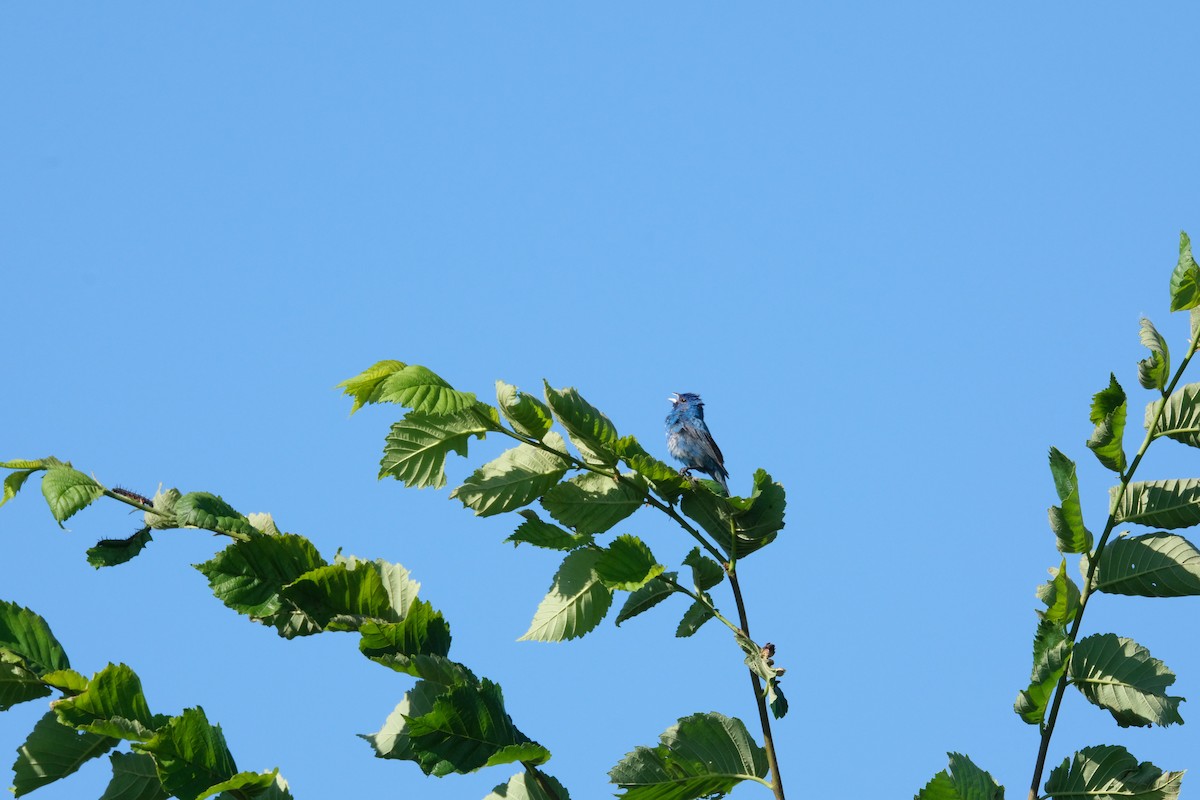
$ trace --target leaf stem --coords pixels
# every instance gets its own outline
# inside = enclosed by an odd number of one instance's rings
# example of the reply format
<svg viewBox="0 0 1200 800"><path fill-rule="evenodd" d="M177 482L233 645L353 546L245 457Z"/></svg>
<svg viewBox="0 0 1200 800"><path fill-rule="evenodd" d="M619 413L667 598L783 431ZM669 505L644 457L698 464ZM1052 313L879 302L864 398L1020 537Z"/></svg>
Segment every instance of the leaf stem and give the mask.
<svg viewBox="0 0 1200 800"><path fill-rule="evenodd" d="M1067 638L1073 646L1077 638L1084 612L1093 590L1093 583L1103 551L1116 524L1115 510L1119 505L1136 470L1154 438L1166 406L1165 400L1170 397L1200 344L1200 326L1193 333L1188 351L1176 371L1170 383L1161 393L1163 398L1152 421L1147 427L1146 435L1139 449L1127 468L1120 476L1120 484L1116 495L1111 502L1111 509L1104 529L1089 560L1088 569L1080 597L1079 606ZM1032 800L1037 800L1050 742L1055 728L1057 717L1069 679L1069 658L1057 685L1047 720L1043 726L1040 744L1028 798Z"/></svg>
<svg viewBox="0 0 1200 800"><path fill-rule="evenodd" d="M751 681L764 738L764 745L767 755L768 763L773 779L771 786L777 800L785 800L781 777L772 734L765 696L758 675L752 670L748 670ZM738 578L735 572L727 567L726 571L729 578L738 611L742 632L748 639L750 636L747 614Z"/></svg>

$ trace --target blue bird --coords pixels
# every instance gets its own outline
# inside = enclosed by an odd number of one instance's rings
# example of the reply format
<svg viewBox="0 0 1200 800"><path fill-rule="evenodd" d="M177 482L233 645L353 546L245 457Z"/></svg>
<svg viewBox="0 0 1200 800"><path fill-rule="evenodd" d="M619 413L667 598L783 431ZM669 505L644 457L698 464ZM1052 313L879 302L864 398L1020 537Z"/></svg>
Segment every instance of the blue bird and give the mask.
<svg viewBox="0 0 1200 800"><path fill-rule="evenodd" d="M692 393L678 393L669 398L673 408L666 418L667 446L671 455L686 466L680 473L686 475L693 469L706 474L721 485L726 495L730 494L727 484L728 473L724 465L724 459L704 420L704 405L699 395Z"/></svg>

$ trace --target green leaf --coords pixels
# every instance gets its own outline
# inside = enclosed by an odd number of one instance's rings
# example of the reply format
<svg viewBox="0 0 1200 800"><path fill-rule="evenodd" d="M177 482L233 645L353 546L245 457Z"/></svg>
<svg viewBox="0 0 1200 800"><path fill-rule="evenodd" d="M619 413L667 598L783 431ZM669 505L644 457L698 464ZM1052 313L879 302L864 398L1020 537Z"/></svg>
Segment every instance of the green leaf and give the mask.
<svg viewBox="0 0 1200 800"><path fill-rule="evenodd" d="M75 696L62 699L52 704L59 719L64 724L101 735L136 741L148 741L154 734L155 722L150 712L138 677L129 666L108 664L101 672L94 675L83 692Z"/></svg>
<svg viewBox="0 0 1200 800"><path fill-rule="evenodd" d="M535 776L528 771L524 771L513 775L507 783L496 786L490 794L486 796L483 800L569 800L569 794L559 781L545 773ZM540 781L544 781L551 789L547 790Z"/></svg>
<svg viewBox="0 0 1200 800"><path fill-rule="evenodd" d="M495 410L480 404L453 415L438 416L411 412L402 420L392 425L390 432L386 439L379 478L390 476L402 482L409 488L442 487L447 483L444 468L447 455L452 452L464 457L468 454L468 443L471 436L482 440L489 430L494 430L498 424Z"/></svg>
<svg viewBox="0 0 1200 800"><path fill-rule="evenodd" d="M755 472L752 494L747 498L719 496L710 491L690 488L684 492L681 502L682 511L701 526L733 560L743 558L772 542L783 527L786 501L783 487L774 481L768 473L760 469Z"/></svg>
<svg viewBox="0 0 1200 800"><path fill-rule="evenodd" d="M542 505L555 520L581 534L595 534L604 533L639 509L645 500L645 489L638 485L641 479L635 475L625 475L618 481L602 474L587 472L552 487L541 499Z"/></svg>
<svg viewBox="0 0 1200 800"><path fill-rule="evenodd" d="M1110 383L1108 387L1094 395L1090 415L1095 428L1087 445L1105 467L1119 474L1124 472L1126 462L1122 444L1127 412L1126 395L1113 374L1110 374Z"/></svg>
<svg viewBox="0 0 1200 800"><path fill-rule="evenodd" d="M1041 725L1048 703L1064 671L1071 652L1071 643L1062 625L1043 618L1039 623L1033 644L1033 667L1029 687L1020 691L1013 710L1027 723Z"/></svg>
<svg viewBox="0 0 1200 800"><path fill-rule="evenodd" d="M15 796L19 797L41 787L74 773L86 762L101 755L111 749L118 743L116 739L88 732L79 732L59 722L52 710L46 714L38 721L25 741L17 750L17 758L13 766L14 773L13 788Z"/></svg>
<svg viewBox="0 0 1200 800"><path fill-rule="evenodd" d="M259 534L246 518L234 509L220 497L206 492L193 492L182 495L176 502L173 509L176 526L181 527L194 527L228 535L236 539L247 540Z"/></svg>
<svg viewBox="0 0 1200 800"><path fill-rule="evenodd" d="M85 690L89 682L87 678L72 669L65 669L46 673L40 678L46 685L58 689L67 695L75 695Z"/></svg>
<svg viewBox="0 0 1200 800"><path fill-rule="evenodd" d="M1096 589L1107 593L1151 597L1175 597L1200 595L1200 551L1186 539L1181 536L1164 532L1157 532L1133 537L1123 535L1109 542L1101 556L1096 575Z"/></svg>
<svg viewBox="0 0 1200 800"><path fill-rule="evenodd" d="M690 484L677 470L650 455L637 441L633 436L624 436L613 443L612 449L627 465L646 480L654 492L669 503L674 504Z"/></svg>
<svg viewBox="0 0 1200 800"><path fill-rule="evenodd" d="M13 472L6 476L3 485L3 495L0 499L0 508L15 496L20 490L24 483L35 470L21 470Z"/></svg>
<svg viewBox="0 0 1200 800"><path fill-rule="evenodd" d="M455 391L447 382L427 368L417 365L407 365L384 378L371 394L368 403L393 402L408 408L419 414L441 415L456 414L477 404L476 396L472 393Z"/></svg>
<svg viewBox="0 0 1200 800"><path fill-rule="evenodd" d="M0 462L0 468L20 470L42 470L57 466L70 466L69 462L65 464L54 456L49 456L42 459L17 459L4 462Z"/></svg>
<svg viewBox="0 0 1200 800"><path fill-rule="evenodd" d="M1109 711L1120 727L1159 725L1163 726L1183 722L1177 707L1183 698L1167 696L1164 691L1175 681L1175 675L1160 661L1151 657L1148 650L1129 639L1110 634L1096 634L1076 642L1069 666L1071 680L1089 701Z"/></svg>
<svg viewBox="0 0 1200 800"><path fill-rule="evenodd" d="M1181 231L1180 235L1179 258L1170 280L1171 311L1187 310L1200 306L1200 269L1192 255L1190 240L1187 234Z"/></svg>
<svg viewBox="0 0 1200 800"><path fill-rule="evenodd" d="M545 397L554 414L567 431L586 462L610 467L615 466L618 458L612 447L618 438L616 429L610 419L589 403L573 387L555 391L548 383L544 383Z"/></svg>
<svg viewBox="0 0 1200 800"><path fill-rule="evenodd" d="M1165 436L1193 447L1200 447L1200 383L1191 383L1179 388L1166 399L1160 399L1148 404L1145 419L1145 425L1149 431L1150 425L1155 425L1151 438ZM1158 417L1156 425L1154 417Z"/></svg>
<svg viewBox="0 0 1200 800"><path fill-rule="evenodd" d="M342 388L344 394L354 398L351 415L365 404L377 401L371 399L372 395L378 390L379 385L388 377L406 366L403 362L392 360L382 360L355 376L337 384L335 388Z"/></svg>
<svg viewBox="0 0 1200 800"><path fill-rule="evenodd" d="M103 487L92 478L83 473L66 466L56 466L48 469L42 480L42 491L54 517L60 524L90 504L103 494Z"/></svg>
<svg viewBox="0 0 1200 800"><path fill-rule="evenodd" d="M228 780L211 786L198 796L197 800L201 800L227 792L235 793L230 797L258 797L277 784L278 770L264 773L244 772L237 773Z"/></svg>
<svg viewBox="0 0 1200 800"><path fill-rule="evenodd" d="M670 580L652 580L637 590L631 593L620 610L615 621L618 626L623 622L657 605L677 591L673 585L678 576L675 572L663 573L662 577Z"/></svg>
<svg viewBox="0 0 1200 800"><path fill-rule="evenodd" d="M113 776L100 800L166 800L171 796L163 790L156 771L153 758L145 754L116 752L110 755Z"/></svg>
<svg viewBox="0 0 1200 800"><path fill-rule="evenodd" d="M787 715L788 703L779 686L779 681L785 670L774 666L775 645L769 643L761 647L739 631L735 633L735 639L745 654L744 662L750 670L761 678L765 685L765 696L774 716L779 719Z"/></svg>
<svg viewBox="0 0 1200 800"><path fill-rule="evenodd" d="M153 754L159 778L166 791L182 800L194 800L205 795L209 788L223 783L234 777L238 771L220 728L209 723L202 707L185 709L181 715L171 718L149 741L134 745L136 750Z"/></svg>
<svg viewBox="0 0 1200 800"><path fill-rule="evenodd" d="M1138 362L1139 382L1145 389L1157 389L1161 392L1165 389L1170 377L1170 356L1166 341L1158 332L1149 319L1142 318L1140 326L1140 342L1151 351L1150 356Z"/></svg>
<svg viewBox="0 0 1200 800"><path fill-rule="evenodd" d="M152 539L149 527L144 527L126 539L104 539L99 541L96 546L89 548L86 552L88 564L96 568L114 566L127 562L138 555Z"/></svg>
<svg viewBox="0 0 1200 800"><path fill-rule="evenodd" d="M556 574L549 592L539 605L529 629L519 640L544 641L562 641L580 637L591 631L602 621L612 601L612 594L594 570L600 554L590 550L578 550L567 555Z"/></svg>
<svg viewBox="0 0 1200 800"><path fill-rule="evenodd" d="M1056 536L1058 550L1063 553L1082 553L1090 551L1092 544L1092 535L1084 525L1078 489L1075 463L1056 448L1051 447L1049 456L1050 466L1056 490L1061 506L1052 506L1049 510L1050 526Z"/></svg>
<svg viewBox="0 0 1200 800"><path fill-rule="evenodd" d="M610 779L624 791L620 796L628 800L690 800L718 793L727 793L745 779L763 781L768 771L766 752L753 741L741 720L710 712L683 718L661 735L659 747L651 748L639 746L609 771Z"/></svg>
<svg viewBox="0 0 1200 800"><path fill-rule="evenodd" d="M425 680L420 680L404 696L402 700L389 715L381 729L376 734L359 734L372 746L378 758L418 761L418 756L412 745L409 735L409 720L432 712L436 698L448 687Z"/></svg>
<svg viewBox="0 0 1200 800"><path fill-rule="evenodd" d="M516 432L522 435L541 440L554 423L551 410L538 399L500 380L496 380L496 388L499 410L508 421Z"/></svg>
<svg viewBox="0 0 1200 800"><path fill-rule="evenodd" d="M1054 623L1065 624L1073 621L1079 609L1080 590L1067 574L1065 557L1058 568L1050 570L1051 580L1039 586L1036 593L1038 598L1044 602L1048 607L1046 612L1038 612L1040 617Z"/></svg>
<svg viewBox="0 0 1200 800"><path fill-rule="evenodd" d="M32 611L11 602L0 601L0 651L7 651L19 657L27 669L39 676L51 671L66 669L70 667L69 661L61 645L54 636L44 619Z"/></svg>
<svg viewBox="0 0 1200 800"><path fill-rule="evenodd" d="M426 774L441 776L453 773L466 774L492 763L507 763L511 756L526 756L537 764L549 758L549 752L532 742L515 727L505 710L500 686L484 678L478 685L462 685L454 687L437 697L428 713L408 719L407 733L418 764ZM518 752L509 751L508 756L492 761L502 751L513 745L532 745Z"/></svg>
<svg viewBox="0 0 1200 800"><path fill-rule="evenodd" d="M686 611L677 627L676 638L683 638L690 637L705 623L714 617L710 598L705 592L702 596L709 602L694 601Z"/></svg>
<svg viewBox="0 0 1200 800"><path fill-rule="evenodd" d="M160 487L153 498L151 504L154 510L143 513L144 524L154 530L171 529L179 526L175 516L175 506L182 496L178 489L172 488L163 491Z"/></svg>
<svg viewBox="0 0 1200 800"><path fill-rule="evenodd" d="M1200 523L1200 479L1177 480L1178 479L1129 483L1113 509L1114 523L1131 523L1152 527L1175 529L1187 527ZM1109 492L1115 498L1120 487L1116 486Z"/></svg>
<svg viewBox="0 0 1200 800"><path fill-rule="evenodd" d="M489 516L523 507L544 494L560 480L567 471L568 463L558 456L528 444L522 444L503 453L477 470L460 486L451 493L450 497L459 499L465 507L473 509L477 516ZM562 439L552 432L546 435L546 443L552 447L558 446Z"/></svg>
<svg viewBox="0 0 1200 800"><path fill-rule="evenodd" d="M601 551L595 563L595 572L607 588L629 591L637 590L662 573L665 568L656 561L648 546L637 537L625 534L616 538L608 547Z"/></svg>
<svg viewBox="0 0 1200 800"><path fill-rule="evenodd" d="M725 570L715 561L701 554L699 547L694 547L683 560L683 564L692 568L693 582L697 591L706 591L720 584L725 579Z"/></svg>
<svg viewBox="0 0 1200 800"><path fill-rule="evenodd" d="M1118 746L1095 746L1084 748L1052 771L1045 785L1046 794L1052 798L1092 797L1099 799L1132 797L1141 800L1173 800L1178 797L1183 772L1164 772L1149 762L1139 763L1125 748Z"/></svg>
<svg viewBox="0 0 1200 800"><path fill-rule="evenodd" d="M540 519L534 511L522 510L517 512L526 520L504 541L511 541L516 546L523 542L542 548L564 551L574 550L591 543L593 539L592 535L574 534Z"/></svg>
<svg viewBox="0 0 1200 800"><path fill-rule="evenodd" d="M402 617L394 608L380 572L374 563L355 560L351 562L345 561L311 570L283 588L282 596L315 620L323 628L337 630L357 630L365 620L380 620L386 622L398 622Z"/></svg>
<svg viewBox="0 0 1200 800"><path fill-rule="evenodd" d="M451 642L450 629L441 612L436 611L428 602L418 600L412 604L402 621L389 623L366 620L360 627L360 651L368 658L402 672L419 676L419 667L412 664L412 657L418 655L447 656Z"/></svg>
<svg viewBox="0 0 1200 800"><path fill-rule="evenodd" d="M916 796L916 800L1003 800L1004 794L1003 787L997 784L990 774L974 764L967 756L952 752L948 754L950 765L949 769L939 772Z"/></svg>
<svg viewBox="0 0 1200 800"><path fill-rule="evenodd" d="M51 691L37 675L18 663L19 659L10 653L0 651L0 711L5 711L18 704L50 695Z"/></svg>
<svg viewBox="0 0 1200 800"><path fill-rule="evenodd" d="M312 570L328 566L311 542L302 536L290 534L256 536L246 541L236 541L218 553L210 560L194 566L206 577L215 596L230 609L265 624L274 625L301 611L294 602L283 596L283 588ZM281 636L288 633L281 627Z"/></svg>

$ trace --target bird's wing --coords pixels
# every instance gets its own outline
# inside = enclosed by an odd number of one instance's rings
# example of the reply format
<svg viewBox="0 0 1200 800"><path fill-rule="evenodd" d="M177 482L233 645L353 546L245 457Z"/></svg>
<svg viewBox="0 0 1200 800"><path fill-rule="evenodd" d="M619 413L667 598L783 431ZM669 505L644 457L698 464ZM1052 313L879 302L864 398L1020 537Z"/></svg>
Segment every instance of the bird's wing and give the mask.
<svg viewBox="0 0 1200 800"><path fill-rule="evenodd" d="M709 452L706 454L715 459L715 462L724 470L724 460L723 455L703 420L695 420L695 426L699 434L702 446Z"/></svg>

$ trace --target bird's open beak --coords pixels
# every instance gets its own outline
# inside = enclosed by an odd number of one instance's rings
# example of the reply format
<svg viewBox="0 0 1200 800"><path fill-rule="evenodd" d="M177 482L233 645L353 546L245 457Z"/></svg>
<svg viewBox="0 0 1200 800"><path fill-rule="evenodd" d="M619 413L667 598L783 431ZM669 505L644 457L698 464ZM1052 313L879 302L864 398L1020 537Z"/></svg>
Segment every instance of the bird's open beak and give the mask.
<svg viewBox="0 0 1200 800"><path fill-rule="evenodd" d="M670 403L675 404L679 401L679 395L676 393L672 393L672 395L667 398Z"/></svg>

